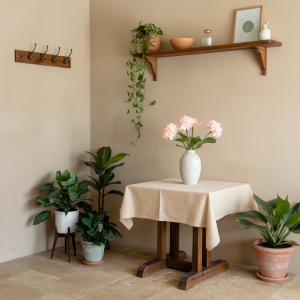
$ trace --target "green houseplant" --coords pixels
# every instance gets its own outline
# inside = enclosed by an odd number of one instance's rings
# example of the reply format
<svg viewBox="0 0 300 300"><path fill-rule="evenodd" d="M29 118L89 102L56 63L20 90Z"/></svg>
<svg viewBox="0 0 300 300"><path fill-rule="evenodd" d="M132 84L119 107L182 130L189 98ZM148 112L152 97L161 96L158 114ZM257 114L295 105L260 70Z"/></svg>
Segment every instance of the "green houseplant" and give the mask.
<svg viewBox="0 0 300 300"><path fill-rule="evenodd" d="M88 182L84 181L78 183L77 170L71 176L67 168L62 174L60 170L56 172L56 181L49 183L45 183L38 189L41 191L49 195L46 197L37 197L37 203L42 205L44 207L54 206L56 217L56 225L59 233L66 233L68 225L70 225L71 232L74 232L73 228L78 219L78 209L86 207L87 203L79 200L91 200L81 196L89 191L88 186ZM33 224L36 225L47 220L51 214L51 210L47 210L39 213L35 218Z"/></svg>
<svg viewBox="0 0 300 300"><path fill-rule="evenodd" d="M137 137L135 143L133 141L131 145L136 145L137 139L140 138L141 127L143 126L142 121L142 115L145 106L152 106L156 104L155 100L150 102L145 96L146 78L144 77L145 73L145 63L147 54L149 50L149 46L154 47L154 43L155 39L159 36L163 34L161 28L157 27L152 23L142 24L141 20L138 27L131 30L132 34L131 47L129 51L133 58L126 63L130 70L126 73L131 81L128 87L131 90L127 92L128 99L124 102L130 103L131 107L127 112L128 115L132 109L135 111L135 117L131 121L133 124L137 133ZM142 57L136 57L132 55L140 53Z"/></svg>
<svg viewBox="0 0 300 300"><path fill-rule="evenodd" d="M99 223L102 222L107 212L100 212L92 211L90 204L84 207L84 212L79 215L83 218L77 223L78 227L75 232L75 236L79 235L83 236L81 242L84 254L85 261L83 262L86 264L92 263L93 264L98 264L102 263L103 259L104 250L107 240L112 240L113 238L109 235L107 231L99 231Z"/></svg>
<svg viewBox="0 0 300 300"><path fill-rule="evenodd" d="M117 167L124 165L124 163L113 165L122 159L129 154L124 153L120 153L112 157L111 156L111 147L102 147L95 153L87 152L93 157L94 161L92 162L87 161L83 161L85 165L92 167L97 175L97 179L91 176L88 176L94 181L86 180L87 184L97 191L98 195L98 211L104 214L104 201L106 196L112 194L123 196L124 195L121 191L117 190L111 190L107 191L108 186L115 184L121 184L121 181L113 181L115 176L113 172ZM109 217L105 216L103 225L105 230L111 230L115 236L120 236L120 234L116 235L114 229L113 231L109 222L108 224ZM107 241L106 249L109 249L111 247ZM101 222L99 225L101 226Z"/></svg>
<svg viewBox="0 0 300 300"><path fill-rule="evenodd" d="M299 234L300 232L300 202L296 204L291 208L287 196L285 200L277 196L277 198L269 202L264 201L254 194L253 197L257 204L267 213L264 215L258 211L253 210L245 212L239 212L231 216L238 217L256 219L264 225L256 224L246 219L238 219L237 222L245 226L247 226L243 229L257 228L263 238L252 242L252 246L255 251L260 271L257 275L263 280L273 282L279 282L287 279L286 273L292 255L299 244L294 241L285 239L292 233Z"/></svg>

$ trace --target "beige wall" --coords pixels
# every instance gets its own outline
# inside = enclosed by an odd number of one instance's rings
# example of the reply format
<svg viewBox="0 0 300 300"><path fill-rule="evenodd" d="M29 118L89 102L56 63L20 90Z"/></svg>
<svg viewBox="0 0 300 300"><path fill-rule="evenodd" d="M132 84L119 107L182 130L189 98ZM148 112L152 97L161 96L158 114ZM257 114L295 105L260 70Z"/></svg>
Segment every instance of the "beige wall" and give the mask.
<svg viewBox="0 0 300 300"><path fill-rule="evenodd" d="M122 190L128 184L170 177L179 177L178 163L183 151L172 142L163 140L161 136L163 125L175 121L184 114L197 118L205 124L213 118L222 124L224 133L215 145L207 145L198 151L202 161L202 179L241 182L248 182L256 194L267 200L273 199L277 192L283 197L288 194L291 202L298 202L300 191L300 174L299 155L300 141L298 137L300 103L299 98L300 87L299 80L300 69L299 58L300 41L297 37L297 26L300 4L298 0L225 1L221 0L153 1L128 0L124 1L113 0L107 1L91 0L91 76L92 152L102 146L111 146L114 153L123 152L129 153L125 165L116 171L116 178L122 181ZM279 39L284 47L268 50L268 75L263 78L258 56L254 50L159 59L159 80L154 82L147 66L147 98L157 100L157 106L146 109L143 115L144 125L141 138L136 147L130 146L136 134L127 114L127 105L122 103L126 96L128 80L126 76L129 44L131 37L130 31L139 21L152 22L163 29L162 50L171 49L168 39L178 37L191 37L196 39L194 46L199 46L204 28L212 28L216 44L232 43L234 9L264 4L264 20L269 22L273 39ZM256 264L254 253L250 246L251 241L260 236L255 230L242 231L232 218L226 217L218 222L221 243L212 253L213 257L246 264ZM155 246L156 224L152 221L135 220L133 229L129 231L122 225L118 225L125 241L148 246ZM107 206L113 221L118 222L121 197L111 197ZM181 247L191 254L191 227L181 226ZM290 271L299 273L300 249L293 256ZM203 135L207 131L204 126L198 131ZM290 236L299 242L300 236Z"/></svg>
<svg viewBox="0 0 300 300"><path fill-rule="evenodd" d="M84 151L90 149L90 66L89 1L85 0L44 1L34 0L0 0L0 7L0 84L1 116L0 120L1 140L0 156L1 160L1 202L0 225L1 231L0 254L0 262L42 251L52 246L54 231L54 214L48 222L36 226L32 225L34 216L41 210L36 204L37 189L42 183L54 180L55 171L68 168L73 171L80 167L79 179L90 172L79 163L79 159L85 158ZM68 55L73 47L72 68L68 69L14 63L14 49L31 50L34 43L37 43L37 52L41 52L49 45L49 54L55 53L60 45L62 55Z"/></svg>

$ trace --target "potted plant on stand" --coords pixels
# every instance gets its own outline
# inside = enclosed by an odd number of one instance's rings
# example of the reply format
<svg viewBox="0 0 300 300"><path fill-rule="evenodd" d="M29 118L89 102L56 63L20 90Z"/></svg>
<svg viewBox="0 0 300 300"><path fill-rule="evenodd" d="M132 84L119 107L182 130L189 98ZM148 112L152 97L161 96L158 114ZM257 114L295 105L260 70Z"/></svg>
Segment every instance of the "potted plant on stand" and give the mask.
<svg viewBox="0 0 300 300"><path fill-rule="evenodd" d="M266 215L254 210L234 214L231 216L238 217L249 218L259 220L264 225L259 225L245 219L238 219L237 222L246 226L244 229L254 228L259 230L263 239L255 240L251 245L255 252L259 268L257 275L260 279L269 282L282 282L288 279L287 270L293 253L300 245L294 241L285 239L292 233L300 234L300 202L290 208L288 197L284 200L277 196L277 198L267 203L255 195L252 196L257 203L266 213Z"/></svg>
<svg viewBox="0 0 300 300"><path fill-rule="evenodd" d="M56 181L50 183L44 183L39 189L39 190L48 194L48 197L37 197L37 203L45 207L55 206L55 223L58 233L64 234L68 233L68 226L70 229L70 233L74 232L76 228L76 224L78 220L79 208L85 208L88 204L84 201L76 202L80 200L91 200L81 196L89 191L88 186L88 182L85 181L78 183L77 170L71 176L67 169L62 173L59 171L56 172ZM47 220L50 216L51 210L41 211L35 218L33 225L36 225ZM59 187L54 186L55 182Z"/></svg>
<svg viewBox="0 0 300 300"><path fill-rule="evenodd" d="M83 263L89 265L98 265L104 263L103 257L105 246L108 239L113 240L113 238L109 235L107 231L99 231L99 223L102 222L107 212L100 212L92 211L91 205L84 208L84 213L80 213L80 216L82 216L82 220L77 223L78 227L75 232L75 236L80 235L82 236L81 244L83 249L84 257Z"/></svg>
<svg viewBox="0 0 300 300"><path fill-rule="evenodd" d="M131 120L137 133L136 143L132 142L132 145L136 145L137 140L140 136L141 127L143 126L141 117L145 106L152 106L156 104L156 100L149 102L145 95L146 78L144 77L145 73L145 63L148 51L154 52L159 50L162 32L161 28L155 26L153 23L142 24L141 20L138 27L131 30L132 34L131 47L129 51L132 56L132 60L127 61L127 66L131 69L127 73L130 80L130 85L127 86L130 90L127 94L128 98L125 102L130 104L131 108L127 110L127 114L129 114L131 109L135 111L135 118ZM134 54L141 54L140 57L135 57Z"/></svg>
<svg viewBox="0 0 300 300"><path fill-rule="evenodd" d="M98 176L97 180L93 177L89 176L93 181L86 180L87 183L98 192L98 212L104 213L104 202L105 196L112 194L123 196L125 195L119 190L113 190L107 191L106 189L109 185L116 184L121 184L121 181L112 181L115 176L113 172L114 169L125 164L123 163L111 166L113 164L121 160L130 154L120 153L113 157L111 157L111 147L103 147L98 150L96 154L88 152L93 158L94 162L83 161L85 165L92 167ZM115 229L116 225L117 224L109 223L109 217L105 216L103 224L100 221L99 226L99 230L103 230L102 229L104 225L104 230L111 230L115 236L120 237L120 233ZM110 249L109 241L106 242L105 250Z"/></svg>

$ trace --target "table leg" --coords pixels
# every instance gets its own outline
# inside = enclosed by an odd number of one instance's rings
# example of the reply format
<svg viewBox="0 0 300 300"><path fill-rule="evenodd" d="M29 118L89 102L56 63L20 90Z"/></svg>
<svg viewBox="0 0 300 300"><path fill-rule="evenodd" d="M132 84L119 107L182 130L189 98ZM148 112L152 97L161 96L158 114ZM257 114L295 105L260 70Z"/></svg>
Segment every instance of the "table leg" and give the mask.
<svg viewBox="0 0 300 300"><path fill-rule="evenodd" d="M227 261L221 260L217 260L210 263L210 252L206 248L206 242L204 242L204 234L206 237L206 231L202 228L193 227L193 241L192 264L192 271L181 277L178 288L183 290L187 290L200 282L213 276L224 271L228 270L229 268Z"/></svg>
<svg viewBox="0 0 300 300"><path fill-rule="evenodd" d="M158 221L157 243L157 258L144 264L140 265L136 276L139 277L143 278L148 276L154 273L167 267L166 264L166 232L167 222L163 221Z"/></svg>
<svg viewBox="0 0 300 300"><path fill-rule="evenodd" d="M182 251L179 250L179 223L170 222L170 258L180 260L187 258L186 252Z"/></svg>

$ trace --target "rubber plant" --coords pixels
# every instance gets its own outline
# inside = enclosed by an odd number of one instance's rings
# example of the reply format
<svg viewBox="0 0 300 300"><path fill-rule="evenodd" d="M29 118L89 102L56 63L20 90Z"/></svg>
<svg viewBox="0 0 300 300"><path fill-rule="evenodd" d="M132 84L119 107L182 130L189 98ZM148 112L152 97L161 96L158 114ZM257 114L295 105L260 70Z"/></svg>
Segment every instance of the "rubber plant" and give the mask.
<svg viewBox="0 0 300 300"><path fill-rule="evenodd" d="M254 194L253 197L257 204L267 213L264 215L258 211L252 210L245 212L239 212L231 216L238 217L255 219L261 221L264 225L255 224L248 220L244 219L238 219L237 222L247 227L243 228L245 229L254 228L259 230L263 238L273 247L286 244L290 244L300 246L299 244L294 241L287 241L285 240L291 233L300 234L300 201L291 208L287 196L285 200L277 196L277 198L269 202L270 203L264 201Z"/></svg>
<svg viewBox="0 0 300 300"><path fill-rule="evenodd" d="M132 109L135 113L135 117L131 121L133 124L137 133L137 137L135 142L132 142L132 145L136 145L137 139L141 137L142 119L142 115L145 106L152 106L156 104L155 100L150 102L145 96L146 79L145 76L145 63L148 51L147 46L148 45L154 46L151 42L152 37L163 34L161 28L157 27L152 23L142 24L140 21L138 27L131 30L132 34L131 47L129 51L133 58L126 63L130 70L127 73L127 74L131 82L127 87L131 90L127 92L128 98L125 102L130 103L131 107L127 112L128 115ZM134 57L133 55L139 53L143 55L140 57Z"/></svg>
<svg viewBox="0 0 300 300"><path fill-rule="evenodd" d="M84 181L78 183L77 170L71 176L67 168L62 174L60 170L56 172L56 181L49 183L45 183L38 189L47 194L49 194L48 197L37 197L37 203L45 207L55 206L55 210L64 211L66 216L69 211L75 211L79 208L83 208L90 204L83 201L76 202L79 200L91 200L81 196L89 191L88 186L88 182ZM36 225L47 220L50 217L51 211L47 210L41 212L35 217L33 225ZM57 187L54 186L55 182L59 186Z"/></svg>
<svg viewBox="0 0 300 300"><path fill-rule="evenodd" d="M98 204L99 212L104 212L104 200L106 195L113 194L124 196L122 192L118 190L111 190L107 192L105 190L109 185L116 184L121 184L121 182L119 181L112 182L115 176L112 171L116 168L125 164L123 163L111 166L113 164L121 160L129 154L124 153L120 153L111 158L111 147L102 147L95 154L87 151L85 152L88 153L93 157L94 161L95 162L83 161L85 165L93 168L98 177L97 179L93 177L88 175L93 181L86 180L87 184L93 188L98 192Z"/></svg>

